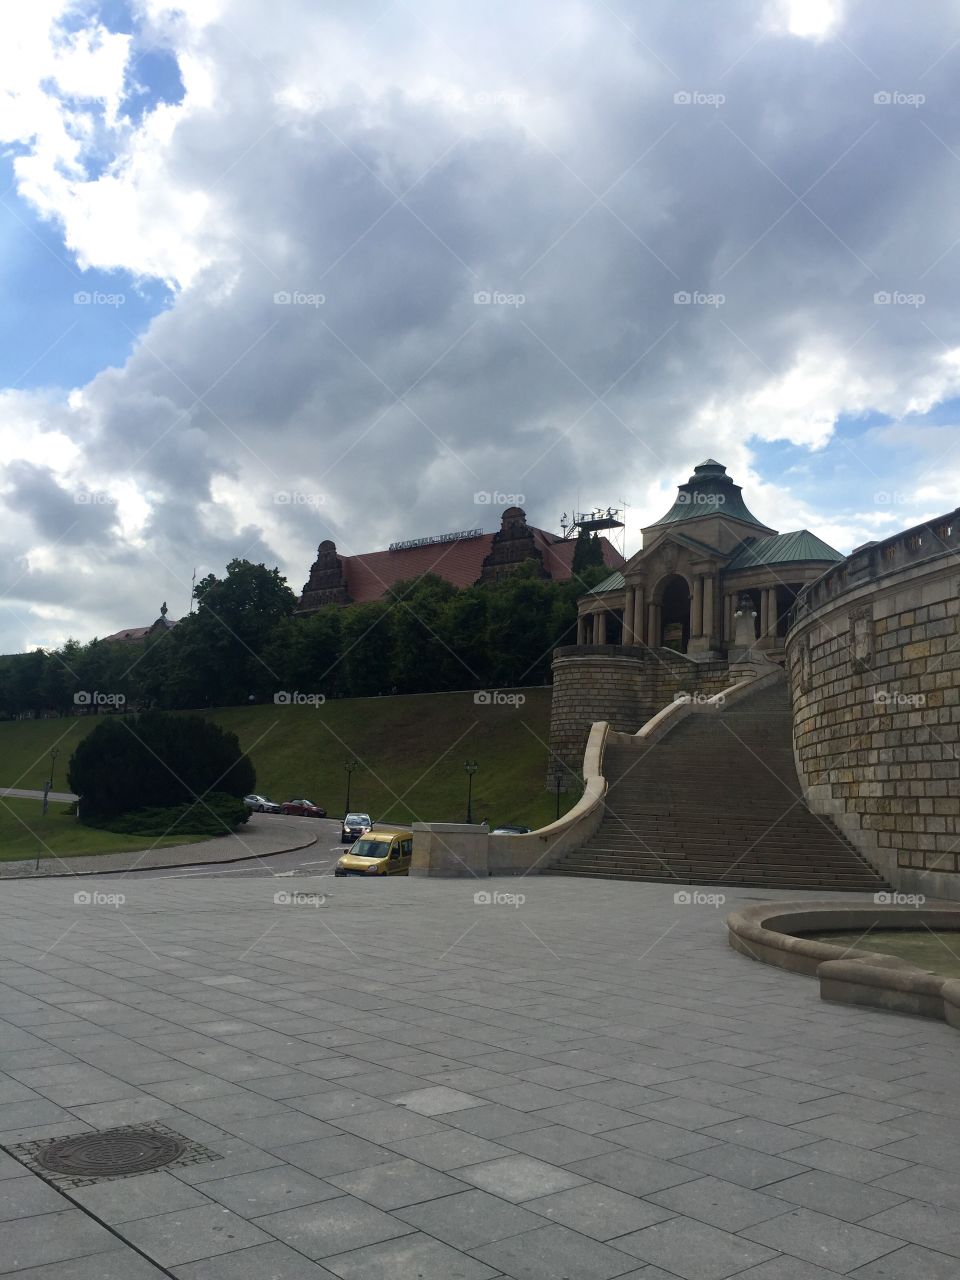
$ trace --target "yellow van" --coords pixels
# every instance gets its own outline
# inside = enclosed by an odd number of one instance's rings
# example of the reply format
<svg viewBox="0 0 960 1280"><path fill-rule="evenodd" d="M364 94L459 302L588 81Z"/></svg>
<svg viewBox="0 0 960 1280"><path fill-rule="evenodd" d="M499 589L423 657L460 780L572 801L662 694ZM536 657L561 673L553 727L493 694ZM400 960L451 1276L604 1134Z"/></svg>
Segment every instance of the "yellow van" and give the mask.
<svg viewBox="0 0 960 1280"><path fill-rule="evenodd" d="M413 836L409 829L384 827L371 829L358 839L345 854L340 857L335 869L335 876L368 875L408 875L411 863Z"/></svg>

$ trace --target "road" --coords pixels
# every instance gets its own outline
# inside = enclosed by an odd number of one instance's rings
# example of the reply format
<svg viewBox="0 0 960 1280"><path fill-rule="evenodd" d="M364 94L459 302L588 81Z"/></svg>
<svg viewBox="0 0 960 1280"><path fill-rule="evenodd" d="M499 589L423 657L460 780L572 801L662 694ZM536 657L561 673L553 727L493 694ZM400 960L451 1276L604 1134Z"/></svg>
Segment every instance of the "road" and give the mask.
<svg viewBox="0 0 960 1280"><path fill-rule="evenodd" d="M226 877L245 879L259 877L289 878L299 876L332 874L335 863L346 847L340 844L341 825L339 820L302 818L284 815L262 815L260 820L284 825L297 835L309 824L308 830L318 833L318 843L305 849L232 863L204 865L200 864L136 871L137 878L201 878Z"/></svg>
<svg viewBox="0 0 960 1280"><path fill-rule="evenodd" d="M44 791L18 788L0 788L0 797L22 798L42 800ZM49 801L71 803L78 798L72 793L51 791L48 797Z"/></svg>

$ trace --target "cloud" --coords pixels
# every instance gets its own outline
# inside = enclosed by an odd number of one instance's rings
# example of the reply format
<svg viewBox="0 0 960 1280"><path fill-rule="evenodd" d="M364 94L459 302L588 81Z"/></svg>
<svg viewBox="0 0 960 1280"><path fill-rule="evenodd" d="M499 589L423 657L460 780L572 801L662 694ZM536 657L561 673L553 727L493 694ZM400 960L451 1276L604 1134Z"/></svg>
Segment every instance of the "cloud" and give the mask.
<svg viewBox="0 0 960 1280"><path fill-rule="evenodd" d="M669 488L708 453L725 462L757 512L784 528L789 511L826 535L827 516L805 493L771 498L779 477L751 472L757 445L780 440L820 453L834 446L836 419L880 412L896 422L958 394L957 231L951 224L958 170L952 96L954 16L946 0L933 0L922 23L901 8L878 17L866 3L678 5L492 4L480 10L432 0L411 10L362 2L336 14L293 0L271 16L250 0L174 6L150 0L141 28L122 40L92 23L68 40L55 25L68 6L51 4L25 26L3 136L18 143L19 196L42 217L55 220L80 265L173 284L174 301L145 328L123 368L107 368L69 398L12 392L6 406L37 440L42 429L74 441L68 476L10 471L5 482L22 549L36 556L63 516L61 490L98 489L127 496L110 523L93 511L64 552L80 584L90 555L112 592L95 611L67 584L64 605L103 631L155 617L154 595L183 596L195 563L219 572L233 553L279 563L299 587L321 538L333 536L345 552L484 521L471 499L478 489L524 492L530 518L550 528L570 505L631 501L631 530L663 513ZM132 62L148 46L176 57L184 95L124 116ZM926 97L923 106L873 101L878 87ZM874 300L882 294L923 296L923 303ZM278 503L277 493L296 490L311 501ZM864 472L860 505L879 482Z"/></svg>

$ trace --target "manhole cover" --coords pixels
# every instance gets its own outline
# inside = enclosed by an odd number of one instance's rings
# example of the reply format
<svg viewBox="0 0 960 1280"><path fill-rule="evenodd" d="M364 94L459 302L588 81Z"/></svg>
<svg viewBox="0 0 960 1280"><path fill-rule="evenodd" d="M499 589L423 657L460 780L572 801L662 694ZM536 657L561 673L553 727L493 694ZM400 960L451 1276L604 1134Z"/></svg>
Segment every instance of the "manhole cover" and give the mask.
<svg viewBox="0 0 960 1280"><path fill-rule="evenodd" d="M174 1135L150 1129L128 1129L84 1134L49 1143L38 1155L38 1161L45 1168L55 1173L84 1177L113 1177L145 1172L165 1166L180 1158L186 1150L186 1144Z"/></svg>

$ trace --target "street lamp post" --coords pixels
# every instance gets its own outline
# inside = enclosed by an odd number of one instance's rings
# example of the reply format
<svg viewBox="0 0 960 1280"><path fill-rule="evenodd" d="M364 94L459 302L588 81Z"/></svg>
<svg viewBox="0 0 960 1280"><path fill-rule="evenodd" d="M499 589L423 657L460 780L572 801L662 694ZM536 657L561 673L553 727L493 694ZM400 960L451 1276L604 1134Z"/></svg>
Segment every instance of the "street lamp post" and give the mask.
<svg viewBox="0 0 960 1280"><path fill-rule="evenodd" d="M350 798L352 774L355 769L359 767L359 762L353 758L345 762L344 767L347 774L347 783L346 798L344 814L344 820L350 811Z"/></svg>
<svg viewBox="0 0 960 1280"><path fill-rule="evenodd" d="M48 799L49 793L53 786L55 765L56 759L59 753L59 748L53 747L50 753L50 776L43 789L42 806L42 814L45 816L48 810Z"/></svg>
<svg viewBox="0 0 960 1280"><path fill-rule="evenodd" d="M555 774L556 802L556 820L559 821L560 815L560 800L563 778L562 770L558 768Z"/></svg>
<svg viewBox="0 0 960 1280"><path fill-rule="evenodd" d="M471 824L473 820L472 815L472 786L473 776L479 767L477 761L465 761L464 766L468 776L468 795L466 820L467 824Z"/></svg>

